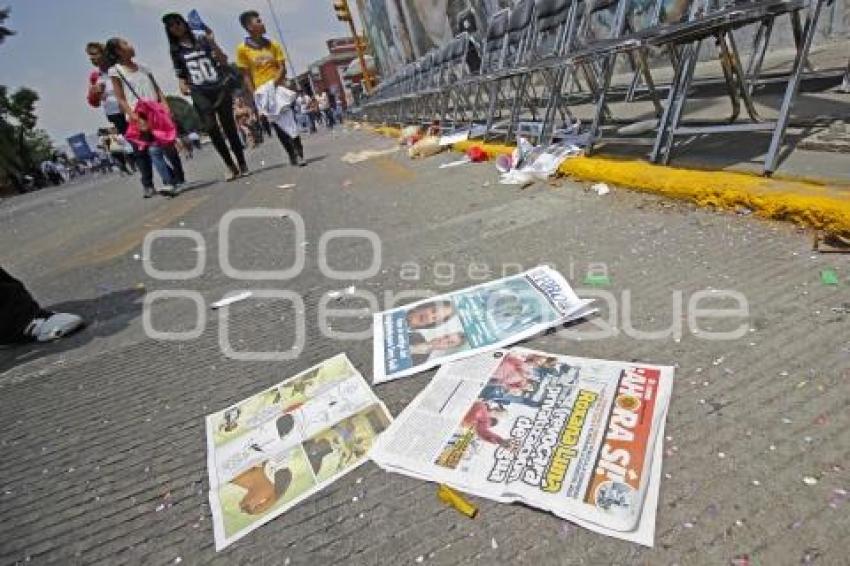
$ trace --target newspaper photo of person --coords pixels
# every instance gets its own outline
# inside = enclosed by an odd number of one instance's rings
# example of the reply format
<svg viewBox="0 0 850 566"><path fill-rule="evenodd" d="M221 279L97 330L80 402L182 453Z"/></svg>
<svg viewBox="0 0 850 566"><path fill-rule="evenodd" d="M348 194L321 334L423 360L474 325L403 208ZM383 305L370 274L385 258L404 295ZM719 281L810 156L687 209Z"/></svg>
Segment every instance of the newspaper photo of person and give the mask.
<svg viewBox="0 0 850 566"><path fill-rule="evenodd" d="M553 326L583 317L590 313L589 301L581 301L561 274L545 265L528 271L383 312L374 314L374 383L380 383L410 375L448 361L459 359L477 352L505 346L533 335Z"/></svg>
<svg viewBox="0 0 850 566"><path fill-rule="evenodd" d="M517 348L480 353L443 365L422 392L402 412L379 439L372 453L373 461L386 470L440 483L462 491L504 503L520 502L552 512L558 516L607 535L651 546L659 485L664 423L670 400L674 371L673 367L572 357Z"/></svg>

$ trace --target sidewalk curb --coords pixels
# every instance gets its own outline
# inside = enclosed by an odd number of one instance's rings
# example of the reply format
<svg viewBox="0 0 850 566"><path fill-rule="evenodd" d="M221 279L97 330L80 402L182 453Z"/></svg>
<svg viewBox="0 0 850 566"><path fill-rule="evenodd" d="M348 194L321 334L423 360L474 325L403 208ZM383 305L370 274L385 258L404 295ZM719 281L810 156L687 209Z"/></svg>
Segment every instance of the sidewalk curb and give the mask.
<svg viewBox="0 0 850 566"><path fill-rule="evenodd" d="M679 168L652 164L644 161L600 156L587 157L582 156L565 160L558 172L580 181L603 182L634 190L693 202L700 206L732 210L742 208L750 209L754 215L762 218L786 221L836 234L850 234L850 188L840 181L775 177L767 178L753 173ZM514 147L507 145L467 141L452 145L452 151L463 152L473 146L482 147L489 155L510 154ZM381 135L398 138L401 131L397 128L383 126L366 128Z"/></svg>

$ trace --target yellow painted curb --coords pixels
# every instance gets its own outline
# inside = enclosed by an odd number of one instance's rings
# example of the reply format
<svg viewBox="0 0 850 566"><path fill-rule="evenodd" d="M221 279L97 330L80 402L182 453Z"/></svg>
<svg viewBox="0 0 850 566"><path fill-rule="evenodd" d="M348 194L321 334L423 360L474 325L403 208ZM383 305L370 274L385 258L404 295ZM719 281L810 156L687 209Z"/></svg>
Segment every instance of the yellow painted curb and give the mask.
<svg viewBox="0 0 850 566"><path fill-rule="evenodd" d="M581 157L567 159L559 169L560 173L582 181L603 182L631 189L694 202L701 206L729 209L744 207L763 218L788 221L837 234L850 234L850 189L841 183L787 178L767 178L751 173L687 169L656 165L641 160L619 159L601 156ZM455 144L453 150L463 152L473 146L479 146L490 155L511 154L513 146L468 141ZM378 127L371 130L382 135L398 138L401 130L391 127Z"/></svg>

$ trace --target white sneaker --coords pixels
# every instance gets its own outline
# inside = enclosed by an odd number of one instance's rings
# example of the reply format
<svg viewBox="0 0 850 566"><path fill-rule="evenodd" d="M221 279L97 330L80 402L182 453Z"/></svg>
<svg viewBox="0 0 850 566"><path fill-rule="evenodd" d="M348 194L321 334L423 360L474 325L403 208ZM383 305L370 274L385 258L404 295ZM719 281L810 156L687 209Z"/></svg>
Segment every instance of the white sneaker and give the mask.
<svg viewBox="0 0 850 566"><path fill-rule="evenodd" d="M164 185L157 191L161 194L167 196L172 196L177 193L176 192L176 187L172 185Z"/></svg>
<svg viewBox="0 0 850 566"><path fill-rule="evenodd" d="M24 336L37 342L47 342L61 338L70 334L78 330L84 326L85 322L80 316L68 313L48 313L45 317L33 319L23 332Z"/></svg>

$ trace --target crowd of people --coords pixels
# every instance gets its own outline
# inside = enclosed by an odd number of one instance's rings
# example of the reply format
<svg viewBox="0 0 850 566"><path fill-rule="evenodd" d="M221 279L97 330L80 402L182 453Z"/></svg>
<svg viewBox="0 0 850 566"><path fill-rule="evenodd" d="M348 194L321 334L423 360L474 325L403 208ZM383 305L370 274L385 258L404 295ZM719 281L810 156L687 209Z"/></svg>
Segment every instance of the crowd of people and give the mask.
<svg viewBox="0 0 850 566"><path fill-rule="evenodd" d="M249 36L235 49L236 73L229 64L227 54L217 43L213 33L193 10L187 18L177 13L166 14L162 20L181 94L190 97L210 141L226 167L228 182L250 173L243 150L260 142L263 135L276 135L292 165L303 166L307 164L300 135L301 131L315 131L319 122L330 128L342 121L342 104L331 92L325 92L314 98L305 93L288 88L284 51L279 43L267 37L264 23L257 11L246 11L239 16L239 22ZM145 199L158 193L175 194L186 181L180 152L189 158L201 142L197 133L180 132L163 90L150 68L138 60L133 46L126 38L114 37L104 42L89 42L85 49L94 69L90 75L87 99L90 105L101 108L110 126L99 131L97 162L116 167L124 175L139 173ZM74 314L53 312L42 307L19 280L0 267L0 347L25 342L47 342L70 334L84 326L84 319ZM53 182L61 183L71 176L68 166L57 157L42 164L43 174ZM160 178L160 190L155 189L154 170Z"/></svg>
<svg viewBox="0 0 850 566"><path fill-rule="evenodd" d="M239 23L247 33L245 40L236 47L234 56L237 73L230 64L228 54L217 44L213 31L201 21L196 12L190 12L188 18L178 13L167 13L162 19L172 61L181 94L190 97L203 129L227 169L226 180L231 181L250 173L244 149L255 147L266 136L276 135L292 165L303 166L307 164L300 135L302 131L315 131L315 123L322 122L329 128L341 120L341 104L329 93L323 93L314 100L305 93L289 88L284 51L278 42L269 38L262 18L255 10L239 15ZM88 102L102 108L107 119L133 150L122 159L112 148L117 145L111 132L105 149L116 161L122 173L136 168L140 174L144 198L159 194L174 195L186 181L180 153L190 158L195 144L187 142L172 114L163 91L151 70L137 59L134 47L126 38L114 37L104 42L90 42L85 49L94 68L89 80ZM309 108L309 122L302 121L302 107ZM155 189L154 170L161 180L159 191Z"/></svg>

